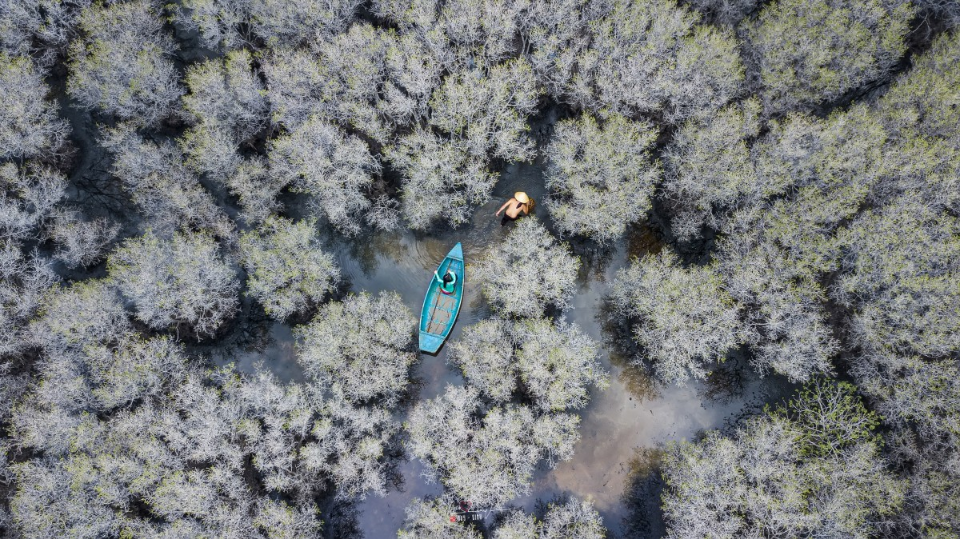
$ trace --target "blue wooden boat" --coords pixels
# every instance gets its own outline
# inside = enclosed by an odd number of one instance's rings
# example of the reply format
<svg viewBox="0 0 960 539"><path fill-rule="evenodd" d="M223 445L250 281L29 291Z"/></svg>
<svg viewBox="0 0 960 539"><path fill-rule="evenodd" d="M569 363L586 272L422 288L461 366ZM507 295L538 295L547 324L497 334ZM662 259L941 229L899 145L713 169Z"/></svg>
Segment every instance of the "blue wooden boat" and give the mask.
<svg viewBox="0 0 960 539"><path fill-rule="evenodd" d="M464 264L461 244L457 243L446 256L437 269L436 274L442 276L450 269L458 276L453 294L447 294L441 291L439 282L432 273L421 312L419 334L419 346L421 350L432 354L437 352L453 328L462 302L464 279Z"/></svg>

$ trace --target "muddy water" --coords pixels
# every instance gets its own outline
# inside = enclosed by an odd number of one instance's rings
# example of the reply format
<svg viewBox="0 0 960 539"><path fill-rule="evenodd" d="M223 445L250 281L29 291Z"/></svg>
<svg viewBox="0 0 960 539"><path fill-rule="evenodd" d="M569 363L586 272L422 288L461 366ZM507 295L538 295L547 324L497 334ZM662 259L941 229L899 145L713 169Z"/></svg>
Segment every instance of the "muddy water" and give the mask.
<svg viewBox="0 0 960 539"><path fill-rule="evenodd" d="M593 501L613 537L620 536L639 515L623 495L635 477L637 450L657 447L671 440L690 439L701 430L726 427L740 415L784 393L785 385L775 379L758 380L749 376L747 368L734 373L743 377L733 379L737 390L720 399L710 396L722 387L694 383L684 387L658 387L639 369L628 365L612 343L604 300L616 271L627 263L628 258L661 248L652 233L642 228L597 257L585 253L579 289L565 318L605 345L602 360L611 375L611 385L605 392L594 391L590 405L581 412L581 435L574 457L551 470L544 466L536 473L530 495L515 500L513 504L532 511L537 502L565 493ZM427 283L434 268L457 241L462 242L467 263L502 241L510 226L502 227L493 212L516 190L524 190L539 199L543 186L538 165L513 165L505 169L492 201L477 210L471 223L457 230L421 235L409 232L380 234L357 241L331 239L328 247L333 251L351 292L396 290L413 313L419 313ZM372 496L359 504L360 527L368 539L394 537L404 518L404 509L412 498L441 493L440 485L425 480L423 463L412 459L401 464L402 489L393 489L383 498ZM299 379L290 329L282 324L273 324L262 353L242 354L237 366L243 370L252 369L252 362L261 360L284 380ZM447 351L444 347L436 356L423 355L413 374L420 384L419 399L429 399L441 394L447 384L464 384L460 375L446 363ZM464 328L490 315L467 272L464 303L450 340L456 340ZM649 496L639 517L649 523L643 536L658 537L662 530L656 496ZM536 217L550 224L546 210L540 205Z"/></svg>

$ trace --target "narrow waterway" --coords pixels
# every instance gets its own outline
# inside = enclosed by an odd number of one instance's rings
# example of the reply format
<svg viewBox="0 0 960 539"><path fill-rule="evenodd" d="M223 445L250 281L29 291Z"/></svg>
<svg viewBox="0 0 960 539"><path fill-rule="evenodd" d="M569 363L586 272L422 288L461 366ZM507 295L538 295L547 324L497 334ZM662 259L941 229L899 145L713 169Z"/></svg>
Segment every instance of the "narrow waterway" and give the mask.
<svg viewBox="0 0 960 539"><path fill-rule="evenodd" d="M581 436L573 458L551 469L544 465L537 471L530 495L515 500L513 504L532 511L538 501L566 494L592 500L614 538L633 530L632 536L659 537L662 533L656 489L637 503L635 494L625 497L643 474L656 474L641 457L669 441L693 438L701 430L721 428L783 394L789 387L779 378L756 379L745 366L733 366L711 380L711 384L657 387L640 368L632 367L613 343L622 336L611 331L611 315L604 305L613 277L632 257L661 248L651 230L638 227L625 239L603 251L583 253L579 288L570 308L562 314L603 345L602 363L611 373L611 386L605 391L593 391L591 403L581 412ZM408 232L384 233L352 240L329 236L327 247L334 253L350 292L391 290L398 292L413 313L419 314L426 286L434 268L456 242L462 242L467 264L502 241L511 226L502 227L493 212L516 190L524 190L539 199L544 194L540 167L534 163L507 166L490 202L476 210L472 222L458 229L422 234ZM368 539L394 537L404 518L404 510L412 498L441 493L441 486L426 479L424 466L417 459L401 462L402 486L383 497L371 496L358 504L360 528ZM302 373L296 361L291 328L283 323L266 323L258 346L229 358L241 371L252 372L255 362L261 362L285 381L301 380ZM412 374L419 386L417 399L430 399L442 393L447 384L464 384L460 374L448 364L446 346L436 356L422 355ZM463 307L449 341L455 341L465 327L491 315L467 273ZM549 214L541 204L535 216L549 224ZM639 534L635 530L638 519L644 523Z"/></svg>

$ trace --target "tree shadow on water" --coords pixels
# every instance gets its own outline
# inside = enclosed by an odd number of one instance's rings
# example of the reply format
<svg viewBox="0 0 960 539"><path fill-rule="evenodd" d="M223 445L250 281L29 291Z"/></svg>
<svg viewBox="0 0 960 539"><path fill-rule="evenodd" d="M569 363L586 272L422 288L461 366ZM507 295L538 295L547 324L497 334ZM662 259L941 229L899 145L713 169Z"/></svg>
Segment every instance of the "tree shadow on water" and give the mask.
<svg viewBox="0 0 960 539"><path fill-rule="evenodd" d="M320 501L321 517L323 521L323 526L320 536L326 539L365 539L361 526L361 520L364 516L360 509L361 502L358 498L341 499L332 494ZM405 460L405 455L403 451L399 433L391 440L385 459L386 491L405 492L405 480L399 469L399 464Z"/></svg>
<svg viewBox="0 0 960 539"><path fill-rule="evenodd" d="M644 360L640 348L632 338L631 321L617 313L610 296L602 298L596 315L596 319L604 336L603 342L609 356L611 365L620 368L617 378L631 395L640 401L652 400L660 397L662 387L653 374L652 366L649 361Z"/></svg>
<svg viewBox="0 0 960 539"><path fill-rule="evenodd" d="M322 508L322 512L324 523L320 536L326 539L364 539L364 534L360 527L360 513L357 502L353 501L329 500L328 504Z"/></svg>
<svg viewBox="0 0 960 539"><path fill-rule="evenodd" d="M623 383L628 392L640 402L657 399L661 396L661 385L651 374L647 368L632 364L623 364L622 370L618 376L618 380Z"/></svg>
<svg viewBox="0 0 960 539"><path fill-rule="evenodd" d="M640 258L647 254L657 254L664 248L664 244L661 233L656 230L648 220L641 223L628 226L627 241L627 253L628 259Z"/></svg>
<svg viewBox="0 0 960 539"><path fill-rule="evenodd" d="M370 277L380 268L380 256L396 261L411 257L408 243L403 240L403 233L396 231L380 231L368 227L355 236L346 236L332 228L321 223L317 227L324 247L334 253L356 261L360 270L366 277Z"/></svg>
<svg viewBox="0 0 960 539"><path fill-rule="evenodd" d="M572 254L580 258L580 265L576 281L582 286L592 282L604 282L606 278L605 274L610 265L616 250L614 246L603 246L592 241L573 238L568 241Z"/></svg>
<svg viewBox="0 0 960 539"><path fill-rule="evenodd" d="M629 469L627 483L624 490L623 501L628 513L622 521L623 539L650 539L663 537L666 531L661 506L661 495L664 485L660 472L660 466L663 450L659 448L644 447L635 449L635 453L628 463Z"/></svg>
<svg viewBox="0 0 960 539"><path fill-rule="evenodd" d="M743 397L747 386L755 376L743 352L739 350L729 353L726 360L714 366L709 372L707 377L698 392L703 399L722 404L726 404Z"/></svg>

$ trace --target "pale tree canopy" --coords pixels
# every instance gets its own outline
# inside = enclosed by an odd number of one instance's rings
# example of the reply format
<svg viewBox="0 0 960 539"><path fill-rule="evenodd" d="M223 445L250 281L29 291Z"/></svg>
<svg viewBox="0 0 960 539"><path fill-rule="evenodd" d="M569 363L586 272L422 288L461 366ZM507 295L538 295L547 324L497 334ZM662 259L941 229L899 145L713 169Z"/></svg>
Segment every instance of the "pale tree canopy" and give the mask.
<svg viewBox="0 0 960 539"><path fill-rule="evenodd" d="M543 314L548 307L565 308L575 292L577 273L580 266L579 258L571 254L568 246L557 241L546 228L531 217L519 220L498 248L483 255L470 269L471 273L480 284L481 291L496 310L506 316L537 317Z"/></svg>

